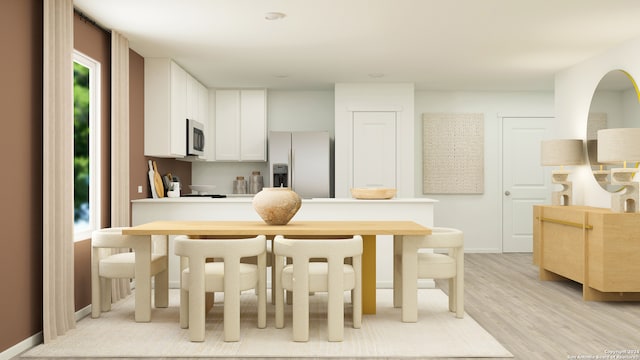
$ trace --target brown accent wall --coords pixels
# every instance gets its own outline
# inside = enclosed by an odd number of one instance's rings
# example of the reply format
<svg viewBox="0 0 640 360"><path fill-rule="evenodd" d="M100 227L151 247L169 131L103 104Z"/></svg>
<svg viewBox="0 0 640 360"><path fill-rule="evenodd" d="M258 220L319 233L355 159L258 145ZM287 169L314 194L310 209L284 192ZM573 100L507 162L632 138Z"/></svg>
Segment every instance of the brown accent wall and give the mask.
<svg viewBox="0 0 640 360"><path fill-rule="evenodd" d="M0 45L2 52L0 60L0 102L2 130L0 134L0 152L4 155L2 163L9 186L0 191L0 227L2 231L0 238L0 282L3 288L0 297L0 353L42 330L42 228L42 58L42 34L43 6L41 0L1 0L0 5Z"/></svg>
<svg viewBox="0 0 640 360"><path fill-rule="evenodd" d="M42 270L43 252L42 237L42 71L43 65L42 42L43 0L1 0L0 5L0 45L3 50L0 60L0 106L2 113L0 120L4 128L0 133L0 152L6 156L3 165L11 189L0 191L0 226L3 230L0 240L0 282L5 289L0 296L0 353L42 331ZM105 190L102 195L103 209L103 226L110 226L110 111L110 34L82 21L76 17L74 24L74 46L86 54L103 62L102 81L105 86L102 90L103 148L103 183ZM147 158L143 154L144 124L144 58L131 50L130 147L131 199L150 197L147 175ZM76 242L74 249L75 283L75 309L79 310L90 304L90 241ZM191 163L169 159L156 159L161 173L171 172L181 177L185 185L191 183ZM137 194L137 185L143 185L143 194Z"/></svg>

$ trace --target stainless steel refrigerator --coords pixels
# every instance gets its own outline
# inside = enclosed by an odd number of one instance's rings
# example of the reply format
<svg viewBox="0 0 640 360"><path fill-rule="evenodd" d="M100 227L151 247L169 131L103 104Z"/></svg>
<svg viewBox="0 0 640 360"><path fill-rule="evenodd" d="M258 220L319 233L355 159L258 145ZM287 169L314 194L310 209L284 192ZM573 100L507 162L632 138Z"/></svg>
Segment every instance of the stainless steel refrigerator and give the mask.
<svg viewBox="0 0 640 360"><path fill-rule="evenodd" d="M268 139L268 154L270 182L272 187L289 187L303 198L330 198L330 140L328 132L315 131L311 132L288 132L270 131Z"/></svg>

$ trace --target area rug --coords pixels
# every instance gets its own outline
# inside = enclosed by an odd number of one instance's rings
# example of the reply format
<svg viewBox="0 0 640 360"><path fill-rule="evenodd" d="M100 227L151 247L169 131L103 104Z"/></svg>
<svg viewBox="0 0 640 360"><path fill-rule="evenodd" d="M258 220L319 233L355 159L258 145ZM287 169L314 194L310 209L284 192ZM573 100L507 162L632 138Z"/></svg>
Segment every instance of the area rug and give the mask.
<svg viewBox="0 0 640 360"><path fill-rule="evenodd" d="M286 307L285 329L275 329L274 306L268 303L267 329L258 329L255 308L256 296L251 292L244 292L241 297L241 341L225 343L222 339L222 303L217 303L207 315L205 342L189 342L188 329L181 329L179 325L179 290L171 289L169 308L152 310L152 323L134 323L134 295L130 296L113 305L112 310L93 320L89 315L78 322L76 328L48 344L39 345L24 353L22 357L37 357L84 358L91 357L112 358L135 357L162 358L180 357L231 358L386 358L475 357L514 357L506 349L466 313L464 319L458 319L448 311L448 297L439 289L420 289L418 323L401 323L400 309L393 308L392 289L377 289L377 315L364 315L361 329L352 329L350 304L345 308L345 330L343 342L327 342L326 298L322 293L310 296L310 338L307 343L292 342L291 306Z"/></svg>

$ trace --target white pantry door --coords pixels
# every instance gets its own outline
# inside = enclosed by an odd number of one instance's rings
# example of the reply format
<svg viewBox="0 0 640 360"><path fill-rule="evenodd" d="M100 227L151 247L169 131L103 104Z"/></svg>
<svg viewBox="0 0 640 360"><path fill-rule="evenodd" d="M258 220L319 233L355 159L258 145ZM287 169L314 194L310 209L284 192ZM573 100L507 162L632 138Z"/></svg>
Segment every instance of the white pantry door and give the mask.
<svg viewBox="0 0 640 360"><path fill-rule="evenodd" d="M352 187L381 187L396 188L396 112L357 111L353 113L353 176Z"/></svg>
<svg viewBox="0 0 640 360"><path fill-rule="evenodd" d="M550 203L552 187L550 169L540 166L540 146L542 141L550 138L553 118L527 118L503 117L502 145L503 163L503 209L503 233L502 242L503 252L532 252L533 230L533 205Z"/></svg>

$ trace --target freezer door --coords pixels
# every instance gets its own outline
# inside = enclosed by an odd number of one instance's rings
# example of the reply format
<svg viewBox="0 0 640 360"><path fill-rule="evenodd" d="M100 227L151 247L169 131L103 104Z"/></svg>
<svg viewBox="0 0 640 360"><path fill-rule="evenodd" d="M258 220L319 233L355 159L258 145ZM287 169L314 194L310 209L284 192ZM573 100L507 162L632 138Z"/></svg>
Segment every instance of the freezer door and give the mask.
<svg viewBox="0 0 640 360"><path fill-rule="evenodd" d="M292 149L291 153L290 176L290 183L293 190L303 198L326 198L330 196L330 141L328 132L293 132L291 138Z"/></svg>

